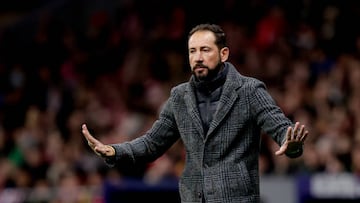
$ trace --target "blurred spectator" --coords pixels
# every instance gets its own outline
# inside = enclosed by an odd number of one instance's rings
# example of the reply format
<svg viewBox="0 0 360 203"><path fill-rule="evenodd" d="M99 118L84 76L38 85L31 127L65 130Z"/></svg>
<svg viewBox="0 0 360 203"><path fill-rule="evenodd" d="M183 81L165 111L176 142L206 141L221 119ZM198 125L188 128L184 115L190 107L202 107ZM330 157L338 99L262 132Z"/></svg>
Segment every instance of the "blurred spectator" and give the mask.
<svg viewBox="0 0 360 203"><path fill-rule="evenodd" d="M161 159L147 166L139 166L135 171L125 167L115 171L108 169L89 151L81 136L79 126L85 121L91 124L103 143L111 143L129 140L149 128L173 85L185 80L189 74L184 53L185 31L194 24L211 19L224 27L232 52L230 61L236 65L243 74L263 79L274 98L288 116L305 124L310 131L303 157L290 161L286 159L273 158L275 148L264 136L260 158L260 173L282 175L349 172L360 175L359 145L360 139L360 30L353 24L359 16L359 4L355 1L296 1L289 3L282 1L241 1L227 0L218 4L209 4L211 10L216 10L216 16L209 16L201 10L204 2L178 1L161 2L166 9L160 9L158 0L153 2L131 0L127 1L90 1L49 1L47 5L39 6L40 2L13 7L3 4L0 27L0 203L25 197L8 189L15 188L34 188L28 198L38 202L60 194L54 202L77 201L86 201L90 198L86 192L80 191L76 187L97 187L107 178L132 176L154 184L166 178L176 178L181 172L184 158L182 144L178 143ZM60 188L59 194L50 190L54 187ZM16 13L16 17L10 17L9 12ZM61 195L64 191L67 195L65 200Z"/></svg>

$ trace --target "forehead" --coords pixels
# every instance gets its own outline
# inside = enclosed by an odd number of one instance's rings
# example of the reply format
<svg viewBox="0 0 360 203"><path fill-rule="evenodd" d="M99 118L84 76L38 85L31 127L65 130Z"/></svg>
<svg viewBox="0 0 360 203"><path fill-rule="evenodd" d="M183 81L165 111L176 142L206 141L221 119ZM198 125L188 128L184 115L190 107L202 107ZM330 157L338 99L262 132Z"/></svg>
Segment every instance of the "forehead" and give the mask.
<svg viewBox="0 0 360 203"><path fill-rule="evenodd" d="M213 32L206 30L202 30L194 33L189 39L188 44L189 48L201 47L208 46L215 46L215 36Z"/></svg>

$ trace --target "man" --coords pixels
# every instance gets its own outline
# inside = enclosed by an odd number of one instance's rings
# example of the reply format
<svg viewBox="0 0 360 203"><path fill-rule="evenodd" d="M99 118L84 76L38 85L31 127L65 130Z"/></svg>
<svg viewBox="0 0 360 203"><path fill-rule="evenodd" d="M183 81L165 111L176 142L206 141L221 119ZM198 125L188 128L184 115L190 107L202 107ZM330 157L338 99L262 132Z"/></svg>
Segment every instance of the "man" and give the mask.
<svg viewBox="0 0 360 203"><path fill-rule="evenodd" d="M149 131L142 136L129 142L116 144L106 145L91 136L85 124L82 127L82 132L91 148L99 155L104 157L109 166L122 161L129 160L135 163L141 161L153 161L163 154L180 138L184 143L186 154L186 160L183 172L179 181L179 191L182 202L216 202L220 203L237 202L260 202L258 161L261 130L270 136L281 146L275 155L286 155L293 158L301 155L303 151L303 144L308 134L304 126L297 122L293 124L283 113L266 90L264 83L254 78L242 76L231 63L227 62L229 54L229 49L226 45L225 33L218 25L208 24L200 24L190 31L188 39L189 62L193 73L189 81L174 87L159 116Z"/></svg>

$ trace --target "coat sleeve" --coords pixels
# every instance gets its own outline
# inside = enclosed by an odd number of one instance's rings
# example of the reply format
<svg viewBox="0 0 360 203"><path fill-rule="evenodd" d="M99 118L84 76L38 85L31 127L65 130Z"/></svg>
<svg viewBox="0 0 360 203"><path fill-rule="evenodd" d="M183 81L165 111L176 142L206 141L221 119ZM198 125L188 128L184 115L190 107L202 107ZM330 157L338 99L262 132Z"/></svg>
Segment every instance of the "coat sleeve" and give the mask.
<svg viewBox="0 0 360 203"><path fill-rule="evenodd" d="M165 103L160 113L158 119L154 123L150 129L143 135L131 141L126 142L122 143L112 144L116 152L114 158L106 159L105 161L109 166L113 166L121 162L127 163L129 162L135 164L139 162L142 163L149 162L153 161L165 153L179 138L179 134L177 129L176 124L172 111L172 102L173 98L171 96Z"/></svg>
<svg viewBox="0 0 360 203"><path fill-rule="evenodd" d="M283 112L268 92L264 83L258 80L254 79L251 83L250 88L249 95L252 113L257 123L266 134L271 136L273 140L277 142L280 147L285 141L286 137L285 137L288 126L294 126L291 120L285 116ZM290 151L287 151L286 154L288 157L293 158L297 157L301 155L303 151L302 146L298 146Z"/></svg>

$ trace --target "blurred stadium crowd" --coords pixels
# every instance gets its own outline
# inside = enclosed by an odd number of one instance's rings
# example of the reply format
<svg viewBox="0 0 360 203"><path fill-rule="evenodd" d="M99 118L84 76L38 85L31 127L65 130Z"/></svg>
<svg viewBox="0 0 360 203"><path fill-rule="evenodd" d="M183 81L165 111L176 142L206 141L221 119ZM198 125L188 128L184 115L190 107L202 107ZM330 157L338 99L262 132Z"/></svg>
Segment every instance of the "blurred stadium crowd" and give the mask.
<svg viewBox="0 0 360 203"><path fill-rule="evenodd" d="M122 142L139 136L151 127L163 102L167 99L171 87L188 79L191 73L187 61L187 33L193 25L204 22L219 23L228 35L228 44L230 48L230 62L236 64L242 74L263 80L276 101L291 119L306 124L310 132L303 156L296 159L273 156L277 146L264 134L260 159L260 174L288 175L347 172L356 175L360 173L360 27L355 25L360 16L360 2L353 0L345 1L309 0L277 1L263 0L185 1L138 0L86 1L76 0L71 1L51 1L51 5L39 8L17 17L14 21L0 27L0 191L10 188L33 188L33 200L46 198L51 188L59 188L53 202L80 202L88 197L78 189L88 187L95 195L99 185L106 179L117 181L124 177L142 178L147 183L154 184L168 178L177 178L183 167L183 151L181 142L176 143L164 156L152 163L139 166L123 165L115 169L110 169L88 148L80 130L81 124L86 122L92 133L104 143Z"/></svg>

